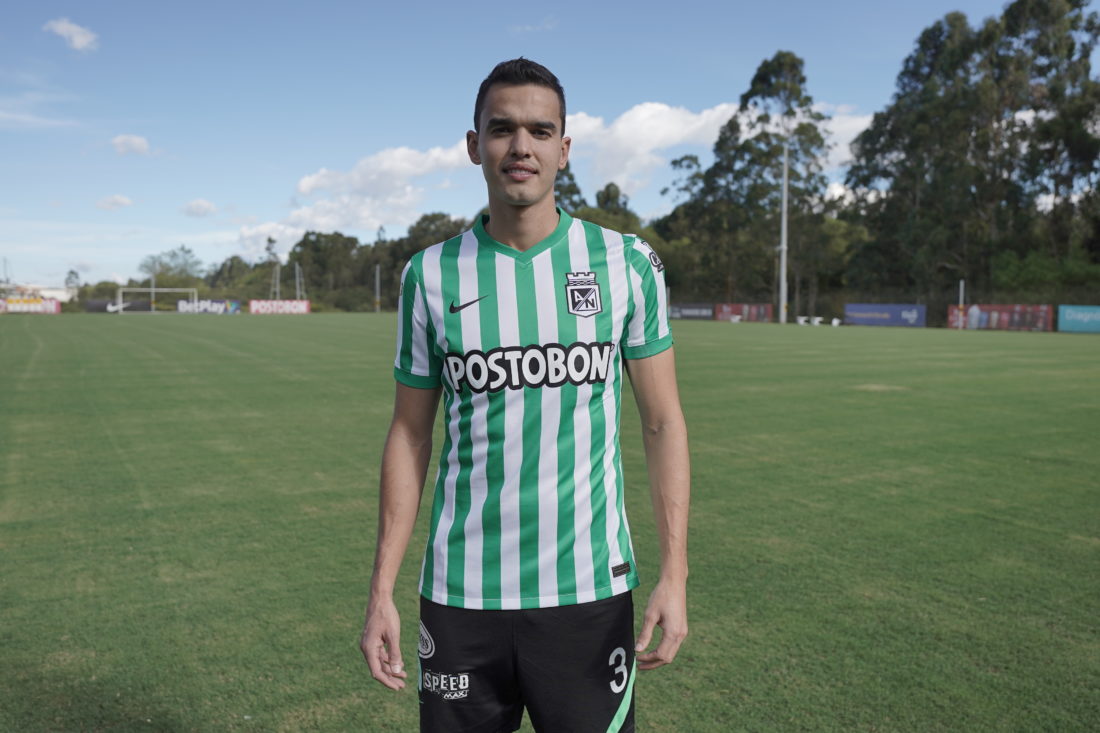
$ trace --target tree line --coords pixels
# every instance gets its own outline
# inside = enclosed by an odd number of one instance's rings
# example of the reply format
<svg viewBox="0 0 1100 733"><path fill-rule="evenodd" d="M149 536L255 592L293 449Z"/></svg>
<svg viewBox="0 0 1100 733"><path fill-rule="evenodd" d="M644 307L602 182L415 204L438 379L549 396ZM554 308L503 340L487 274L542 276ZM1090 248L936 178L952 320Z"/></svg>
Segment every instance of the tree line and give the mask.
<svg viewBox="0 0 1100 733"><path fill-rule="evenodd" d="M900 71L892 100L854 141L842 186L830 188L826 173L830 119L814 104L801 57L782 50L759 66L740 99L740 111L721 128L708 165L692 154L672 161L676 181L662 192L674 203L670 214L642 223L615 182L606 183L589 204L568 167L557 176L558 204L575 216L646 238L665 262L667 283L676 302L777 302L779 232L784 155L788 160L788 275L791 314L841 316L844 302L914 302L929 305L930 322L942 322L962 279L973 302L1050 303L1098 303L1100 283L1100 83L1089 66L1100 30L1098 14L1087 12L1088 0L1017 0L976 27L961 13L950 13L921 32ZM466 230L472 221L434 212L421 217L403 237L366 243L339 233L308 232L291 249L282 273L282 292L293 292L294 264L302 266L308 295L318 310L373 310L375 265L380 265L382 307L394 308L403 263L417 250ZM166 286L199 286L205 297L268 297L276 259L269 242L268 258L251 263L236 255L205 271L186 247L146 259L140 269ZM113 282L81 288L81 297L111 297Z"/></svg>

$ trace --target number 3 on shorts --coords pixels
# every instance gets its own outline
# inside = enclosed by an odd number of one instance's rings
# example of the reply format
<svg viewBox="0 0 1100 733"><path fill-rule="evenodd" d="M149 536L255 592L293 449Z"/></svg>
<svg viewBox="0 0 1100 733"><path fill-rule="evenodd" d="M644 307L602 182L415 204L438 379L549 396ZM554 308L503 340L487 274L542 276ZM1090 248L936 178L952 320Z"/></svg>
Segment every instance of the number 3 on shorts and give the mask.
<svg viewBox="0 0 1100 733"><path fill-rule="evenodd" d="M625 663L627 658L624 648L618 646L611 654L609 660L609 665L613 667L613 672L616 678L611 680L610 687L613 693L618 694L622 692L626 685L629 677L628 670Z"/></svg>

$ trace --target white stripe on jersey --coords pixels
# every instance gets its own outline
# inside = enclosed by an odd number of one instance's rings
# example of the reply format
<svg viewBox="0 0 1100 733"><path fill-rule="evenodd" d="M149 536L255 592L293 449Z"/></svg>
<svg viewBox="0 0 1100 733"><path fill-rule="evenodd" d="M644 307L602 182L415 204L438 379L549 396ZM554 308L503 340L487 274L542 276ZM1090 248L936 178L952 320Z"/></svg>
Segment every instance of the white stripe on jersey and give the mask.
<svg viewBox="0 0 1100 733"><path fill-rule="evenodd" d="M540 605L546 604L557 605L559 594L557 575L558 513L558 452L557 437L561 427L560 389L540 389L541 417L538 496L539 512L539 533L538 537L539 557L539 585ZM533 259L539 338L541 344L555 343L559 340L557 317L557 291L559 287L552 268L552 257L548 251Z"/></svg>
<svg viewBox="0 0 1100 733"><path fill-rule="evenodd" d="M574 527L575 535L574 550L577 602L581 603L596 600L591 535L592 523L592 492L591 457L592 425L589 409L593 388L589 383L577 386L577 397L573 415L575 451L574 470ZM569 231L570 266L572 272L586 272L590 270L585 230L582 225L574 224ZM595 317L577 318L577 340L586 343L596 342Z"/></svg>
<svg viewBox="0 0 1100 733"><path fill-rule="evenodd" d="M627 346L639 346L645 344L645 323L646 303L641 278L625 258L624 250L624 261L630 285L630 291L634 306L634 312L628 325Z"/></svg>
<svg viewBox="0 0 1100 733"><path fill-rule="evenodd" d="M411 349L412 357L412 373L425 376L430 375L428 344L425 339L412 339ZM415 323L427 324L427 314L425 304L425 294L421 289L420 284L417 282L414 294L412 317Z"/></svg>
<svg viewBox="0 0 1100 733"><path fill-rule="evenodd" d="M656 302L658 307L657 338L664 338L670 334L670 327L667 316L667 294L663 287L656 287ZM652 262L651 255L656 256L651 247L645 242L637 238L634 243L633 248L644 255L648 261Z"/></svg>
<svg viewBox="0 0 1100 733"><path fill-rule="evenodd" d="M520 485L523 445L524 390L504 390L505 408L504 417L505 423L503 441L503 482L500 493L501 540L500 544L501 584L501 596L506 608L519 608L521 595L520 574ZM497 253L495 257L497 284L496 294L501 346L516 346L520 344L517 296L514 261L505 255Z"/></svg>
<svg viewBox="0 0 1100 733"><path fill-rule="evenodd" d="M616 567L624 562L618 538L620 527L617 508L618 496L618 463L616 459L618 424L618 414L616 408L616 394L621 390L623 365L620 352L616 350L613 355L614 363L609 371L609 380L604 389L602 404L607 427L604 449L604 489L607 503L605 508L607 543L610 567ZM618 324L626 318L629 307L629 292L628 265L625 258L625 250L621 234L604 229L603 234L607 249L607 263L613 312ZM612 577L612 587L616 594L629 590L626 576Z"/></svg>
<svg viewBox="0 0 1100 733"><path fill-rule="evenodd" d="M471 395L472 410L470 430L472 470L470 476L470 509L464 524L464 540L465 544L463 594L467 608L481 608L483 603L483 549L482 514L487 495L487 478L488 430L487 426L488 394L483 392ZM468 303L479 297L477 262L478 243L473 231L467 231L462 238L458 261L460 303ZM465 351L482 348L479 309L467 307L461 314L462 344Z"/></svg>
<svg viewBox="0 0 1100 733"><path fill-rule="evenodd" d="M427 312L426 325L430 324L436 336L435 341L437 348L446 353L446 341L443 327L442 302L442 283L441 262L442 244L430 247L424 251L422 262L422 275Z"/></svg>

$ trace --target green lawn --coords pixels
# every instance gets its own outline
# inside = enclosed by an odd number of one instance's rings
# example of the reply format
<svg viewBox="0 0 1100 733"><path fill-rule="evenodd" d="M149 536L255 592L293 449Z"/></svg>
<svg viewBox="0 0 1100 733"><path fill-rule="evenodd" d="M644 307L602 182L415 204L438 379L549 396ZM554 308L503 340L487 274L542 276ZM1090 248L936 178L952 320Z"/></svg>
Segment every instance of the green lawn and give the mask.
<svg viewBox="0 0 1100 733"><path fill-rule="evenodd" d="M1075 335L677 322L677 357L693 452L691 634L674 667L641 675L637 689L639 728L648 731L1086 731L1100 726L1100 337ZM391 693L372 681L356 647L373 549L379 454L392 403L392 315L314 315L306 317L8 316L0 322L0 731L416 730L416 692ZM638 612L656 572L656 555L636 414L627 400L622 423L630 508L643 579ZM415 655L415 583L425 528L421 522L401 583L406 659Z"/></svg>

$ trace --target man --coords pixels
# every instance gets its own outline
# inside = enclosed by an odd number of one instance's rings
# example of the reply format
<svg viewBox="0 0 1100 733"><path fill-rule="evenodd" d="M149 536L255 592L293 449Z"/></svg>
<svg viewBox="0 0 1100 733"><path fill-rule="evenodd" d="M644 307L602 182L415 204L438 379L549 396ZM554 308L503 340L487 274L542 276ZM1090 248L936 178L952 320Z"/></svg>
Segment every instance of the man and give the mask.
<svg viewBox="0 0 1100 733"><path fill-rule="evenodd" d="M402 273L394 414L383 452L377 550L361 648L374 678L390 689L402 689L408 677L399 647L400 623L392 597L395 580L413 528L431 451L432 428L441 394L446 426L421 577L421 615L417 681L423 731L516 731L525 707L538 731L632 731L634 669L652 669L671 662L687 632L686 599L689 472L686 429L679 403L660 258L641 240L574 219L554 205L554 182L568 160L564 93L556 77L543 66L523 58L498 64L482 84L475 104L474 129L466 134L469 158L484 169L490 211L468 232L416 254ZM639 582L626 520L618 432L621 378L624 360L641 416L651 492L661 547L661 574L648 602L641 633L634 639L631 591ZM658 645L649 649L657 625L663 630Z"/></svg>

